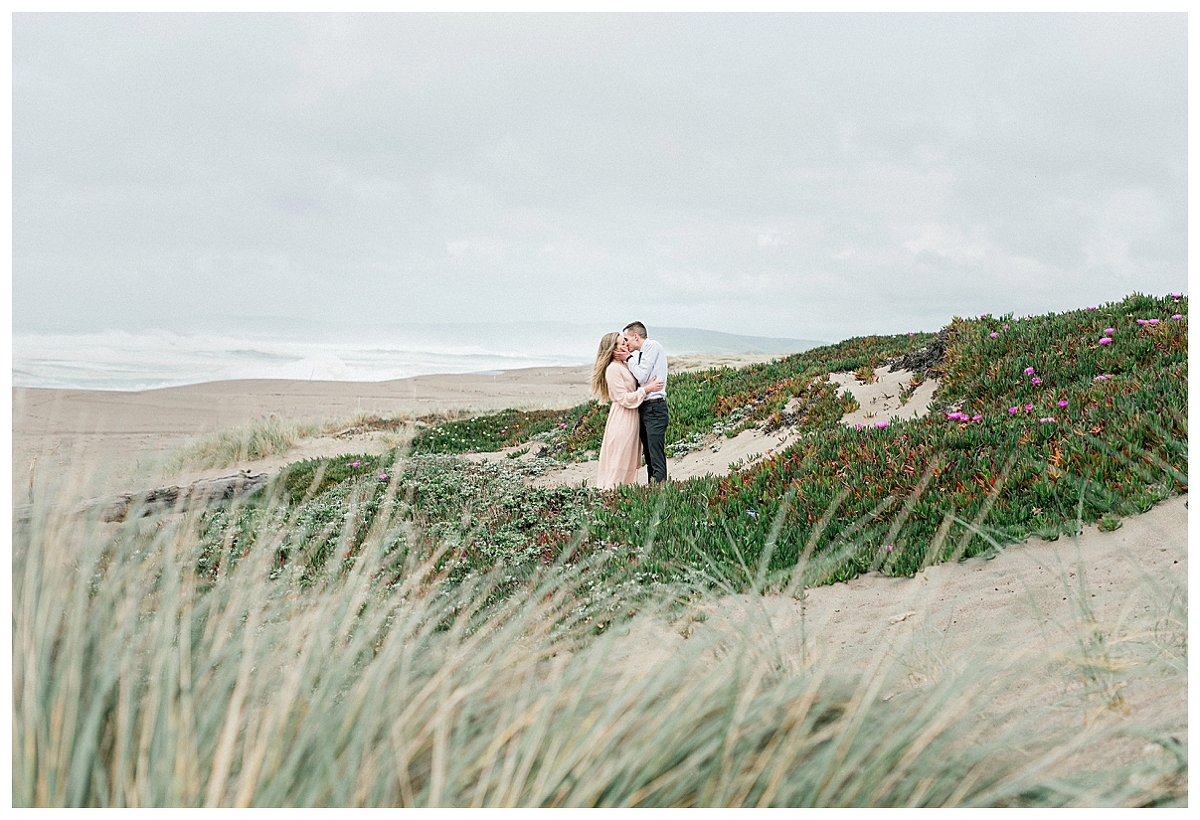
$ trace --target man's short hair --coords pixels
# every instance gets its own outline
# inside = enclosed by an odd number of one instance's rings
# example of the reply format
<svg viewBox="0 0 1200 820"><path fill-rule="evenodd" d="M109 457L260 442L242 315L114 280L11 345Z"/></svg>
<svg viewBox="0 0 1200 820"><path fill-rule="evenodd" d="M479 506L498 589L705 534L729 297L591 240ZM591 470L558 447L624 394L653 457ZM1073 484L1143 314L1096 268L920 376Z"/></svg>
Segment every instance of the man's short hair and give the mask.
<svg viewBox="0 0 1200 820"><path fill-rule="evenodd" d="M632 332L642 339L646 339L648 336L647 330L644 324L639 321L635 321L627 325L623 330L627 332Z"/></svg>

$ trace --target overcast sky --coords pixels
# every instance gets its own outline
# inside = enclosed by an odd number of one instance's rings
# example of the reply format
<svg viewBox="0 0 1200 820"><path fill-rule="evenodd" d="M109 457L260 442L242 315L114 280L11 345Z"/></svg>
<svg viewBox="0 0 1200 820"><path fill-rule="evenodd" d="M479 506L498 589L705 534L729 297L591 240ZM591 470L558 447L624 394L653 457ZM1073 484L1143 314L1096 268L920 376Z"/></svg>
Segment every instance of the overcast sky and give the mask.
<svg viewBox="0 0 1200 820"><path fill-rule="evenodd" d="M1070 309L1142 292L1180 291L1187 287L1187 35L1184 15L425 16L17 15L13 19L13 318L15 330L194 329L229 319L341 323L543 320L698 327L735 333L834 340L867 333L936 330L956 315Z"/></svg>

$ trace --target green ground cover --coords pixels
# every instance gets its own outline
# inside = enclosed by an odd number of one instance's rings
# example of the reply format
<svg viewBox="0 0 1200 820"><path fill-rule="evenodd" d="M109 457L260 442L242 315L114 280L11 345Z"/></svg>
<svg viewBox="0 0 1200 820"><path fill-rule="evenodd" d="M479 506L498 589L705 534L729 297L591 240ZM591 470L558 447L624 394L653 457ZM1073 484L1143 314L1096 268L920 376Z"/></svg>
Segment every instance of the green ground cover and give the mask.
<svg viewBox="0 0 1200 820"><path fill-rule="evenodd" d="M750 371L713 371L687 378L697 410L679 433L774 419L789 397L801 398L801 440L778 456L734 474L603 493L585 487L527 487L547 459L470 462L453 453L356 455L294 463L259 493L204 514L130 518L115 527L47 504L13 528L13 805L149 806L168 805L926 806L1187 805L1187 745L1173 727L1101 719L1125 708L1121 690L1147 684L1186 691L1187 588L1146 579L1144 620L1100 625L1090 610L1083 560L1063 583L1074 614L1043 633L1049 643L1006 654L985 643L927 665L928 684L912 689L912 668L929 649L916 635L899 658L847 677L810 659L805 636L799 659L782 655L764 596L736 632L698 630L663 662L648 667L643 653L621 660L619 633L605 627L638 611L683 630L713 593L801 588L875 568L898 576L929 562L996 549L1034 532L1052 535L1098 518L1107 526L1187 487L1186 300L1134 296L1113 305L1043 317L956 319L945 331L935 412L922 419L853 431L836 424L841 400L819 377L829 370L865 369L932 336L856 340ZM451 427L503 447L523 435L580 458L594 445L585 414L528 416L511 411ZM1045 702L1028 700L1027 681L1052 682L1058 693ZM1109 763L1094 753L1109 740L1132 752ZM431 449L461 446L446 435L426 437Z"/></svg>
<svg viewBox="0 0 1200 820"><path fill-rule="evenodd" d="M868 369L933 341L932 333L860 338L740 370L727 368L672 376L670 442L691 435L776 421L789 398L801 398L800 440L787 450L737 473L603 493L585 488L538 489L525 486L525 476L541 463L472 464L452 454L540 441L556 459L584 458L597 448L606 409L591 403L564 411L506 412L440 425L418 435L410 467L390 475L391 454L372 464L365 455L301 463L283 472L282 487L291 504L310 505L311 526L343 526L348 498L372 496L392 484L408 518L433 539L457 538L453 559L461 576L508 566L513 584L571 548L579 557L615 551L627 556L627 570L646 584L701 577L739 589L752 581L750 567L764 567L766 583L787 584L791 568L805 556L806 583L832 582L872 570L906 576L931 563L989 552L1034 534L1050 537L1072 530L1080 520L1109 526L1187 488L1187 300L1136 295L1097 308L1031 317L956 318L943 332L945 355L933 372L942 379L932 414L912 421L854 430L837 424L845 402L824 378L827 373ZM373 508L366 502L361 529L365 534Z"/></svg>
<svg viewBox="0 0 1200 820"><path fill-rule="evenodd" d="M695 434L705 435L719 425L719 431L731 436L753 424L778 414L793 395L804 400L808 425L831 425L840 415L841 399L812 382L827 373L852 371L876 366L888 359L927 345L935 337L931 333L859 337L746 368L727 367L670 376L668 443L680 442ZM609 407L590 401L564 411L510 411L451 422L424 429L413 439L413 454L456 454L494 451L533 440L547 443L549 453L562 460L573 460L598 451Z"/></svg>

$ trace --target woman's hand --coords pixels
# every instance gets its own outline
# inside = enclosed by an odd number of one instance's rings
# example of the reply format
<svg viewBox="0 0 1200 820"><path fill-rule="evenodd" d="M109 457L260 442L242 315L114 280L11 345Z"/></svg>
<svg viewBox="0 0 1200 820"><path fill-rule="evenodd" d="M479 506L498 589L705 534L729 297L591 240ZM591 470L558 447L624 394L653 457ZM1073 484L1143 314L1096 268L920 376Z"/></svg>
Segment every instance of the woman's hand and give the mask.
<svg viewBox="0 0 1200 820"><path fill-rule="evenodd" d="M630 354L629 350L623 350L619 347L613 351L613 361L624 362L629 358Z"/></svg>
<svg viewBox="0 0 1200 820"><path fill-rule="evenodd" d="M658 379L652 379L643 385L643 386L647 395L660 390L665 386L665 382Z"/></svg>

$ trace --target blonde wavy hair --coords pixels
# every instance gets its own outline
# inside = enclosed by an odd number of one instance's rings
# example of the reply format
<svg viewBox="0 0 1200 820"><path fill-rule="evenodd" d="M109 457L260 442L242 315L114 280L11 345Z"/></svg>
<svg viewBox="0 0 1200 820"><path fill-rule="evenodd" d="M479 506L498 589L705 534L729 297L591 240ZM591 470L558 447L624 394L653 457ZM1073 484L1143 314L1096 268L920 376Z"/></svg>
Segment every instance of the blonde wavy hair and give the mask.
<svg viewBox="0 0 1200 820"><path fill-rule="evenodd" d="M598 396L600 403L608 403L610 399L606 376L607 367L613 360L613 354L622 337L619 332L611 332L603 336L600 342L591 378L591 390L593 394Z"/></svg>

